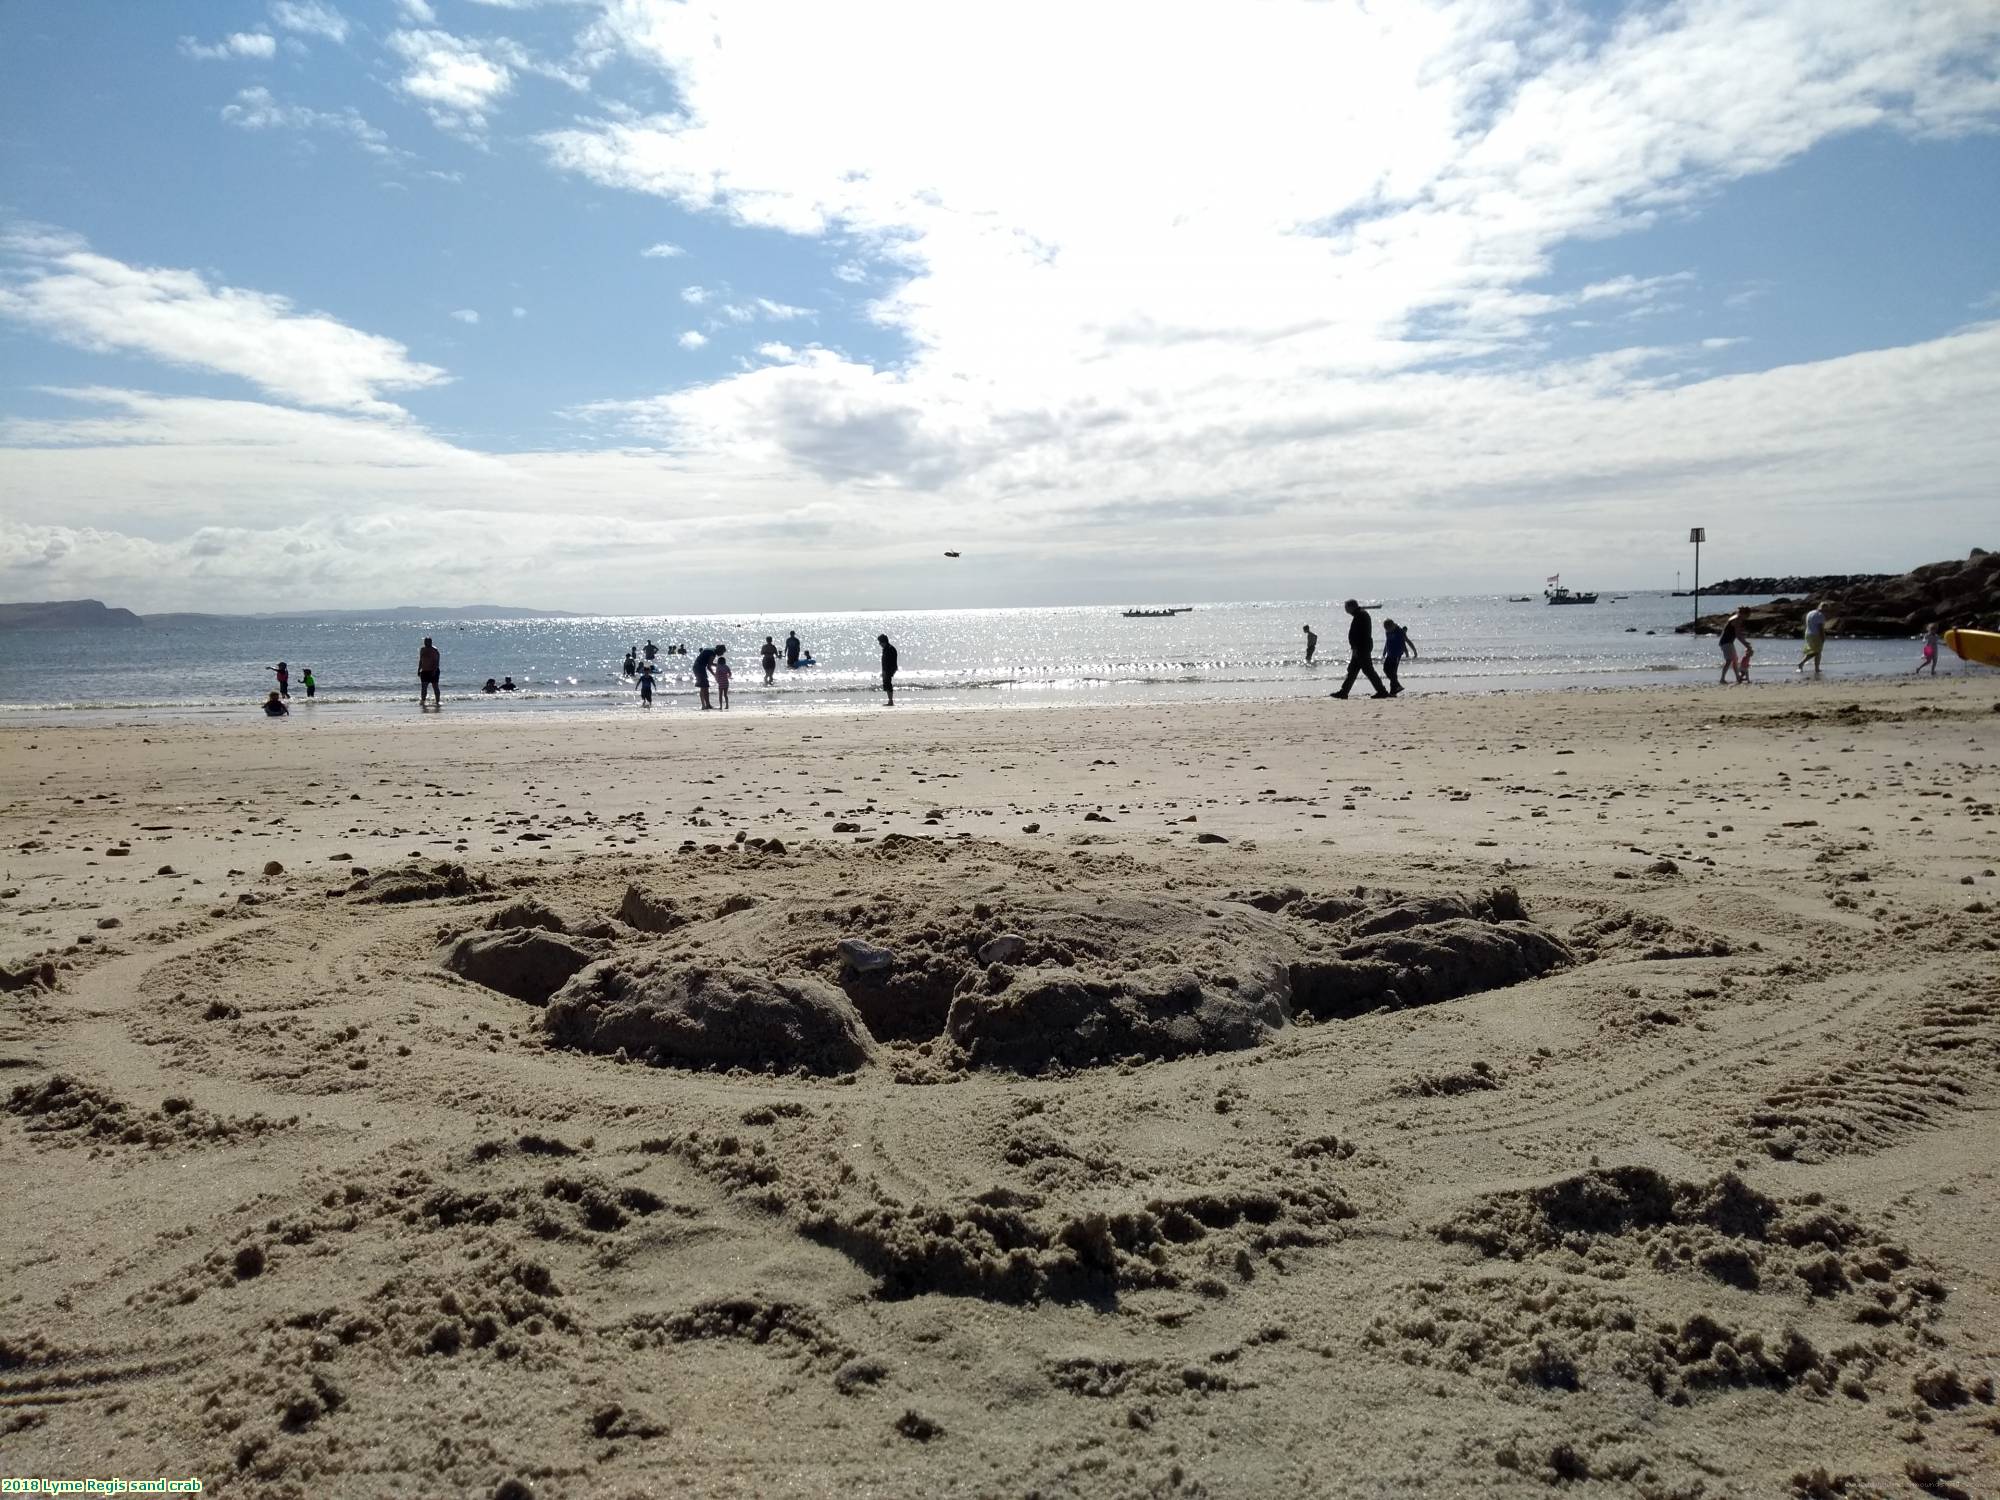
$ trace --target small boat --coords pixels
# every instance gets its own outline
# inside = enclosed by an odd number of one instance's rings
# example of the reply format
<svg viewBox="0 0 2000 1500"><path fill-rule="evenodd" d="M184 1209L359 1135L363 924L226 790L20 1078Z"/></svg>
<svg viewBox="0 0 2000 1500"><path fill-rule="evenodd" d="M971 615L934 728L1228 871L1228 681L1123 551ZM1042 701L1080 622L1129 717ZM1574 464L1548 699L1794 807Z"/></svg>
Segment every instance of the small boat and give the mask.
<svg viewBox="0 0 2000 1500"><path fill-rule="evenodd" d="M2000 633L1955 628L1943 632L1942 638L1945 644L1966 662L2000 667Z"/></svg>
<svg viewBox="0 0 2000 1500"><path fill-rule="evenodd" d="M1171 607L1156 609L1128 609L1123 612L1124 618L1167 618L1192 610L1191 606Z"/></svg>
<svg viewBox="0 0 2000 1500"><path fill-rule="evenodd" d="M1545 600L1550 605L1595 604L1598 600L1598 595L1593 592L1576 592L1558 584L1545 589Z"/></svg>
<svg viewBox="0 0 2000 1500"><path fill-rule="evenodd" d="M943 555L948 558L956 559L960 557L960 552L953 550L946 550Z"/></svg>
<svg viewBox="0 0 2000 1500"><path fill-rule="evenodd" d="M1509 596L1507 602L1519 603L1528 602L1533 602L1533 596Z"/></svg>

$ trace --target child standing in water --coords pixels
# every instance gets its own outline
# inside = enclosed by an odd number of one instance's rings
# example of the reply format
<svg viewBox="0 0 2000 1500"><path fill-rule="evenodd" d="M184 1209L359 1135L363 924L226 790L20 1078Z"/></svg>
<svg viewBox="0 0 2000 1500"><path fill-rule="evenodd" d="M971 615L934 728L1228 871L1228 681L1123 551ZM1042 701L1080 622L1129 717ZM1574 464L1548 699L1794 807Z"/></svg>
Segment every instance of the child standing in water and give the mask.
<svg viewBox="0 0 2000 1500"><path fill-rule="evenodd" d="M316 695L316 681L312 669L304 666L301 673L302 681L307 699L311 701Z"/></svg>
<svg viewBox="0 0 2000 1500"><path fill-rule="evenodd" d="M731 677L731 669L726 659L726 648L718 647L712 668L718 695L718 707L726 710L729 706L729 688Z"/></svg>
<svg viewBox="0 0 2000 1500"><path fill-rule="evenodd" d="M1922 640L1921 657L1918 666L1913 670L1913 675L1919 675L1927 668L1935 678L1941 637L1939 622L1934 622L1927 627Z"/></svg>
<svg viewBox="0 0 2000 1500"><path fill-rule="evenodd" d="M650 707L653 701L655 668L654 663L649 660L639 666L637 672L642 706Z"/></svg>

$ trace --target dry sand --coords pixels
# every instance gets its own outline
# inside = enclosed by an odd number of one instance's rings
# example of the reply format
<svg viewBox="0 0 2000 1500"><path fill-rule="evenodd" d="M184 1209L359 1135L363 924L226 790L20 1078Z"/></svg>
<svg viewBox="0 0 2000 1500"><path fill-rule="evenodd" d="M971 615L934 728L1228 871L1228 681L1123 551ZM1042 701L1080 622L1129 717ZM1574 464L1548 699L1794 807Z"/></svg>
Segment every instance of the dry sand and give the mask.
<svg viewBox="0 0 2000 1500"><path fill-rule="evenodd" d="M1992 681L1130 709L579 721L440 718L1 731L0 1021L0 1474L190 1476L227 1495L1296 1494L1993 1495L1999 1482L2000 1258L1994 1250L2000 1087L2000 691Z"/></svg>

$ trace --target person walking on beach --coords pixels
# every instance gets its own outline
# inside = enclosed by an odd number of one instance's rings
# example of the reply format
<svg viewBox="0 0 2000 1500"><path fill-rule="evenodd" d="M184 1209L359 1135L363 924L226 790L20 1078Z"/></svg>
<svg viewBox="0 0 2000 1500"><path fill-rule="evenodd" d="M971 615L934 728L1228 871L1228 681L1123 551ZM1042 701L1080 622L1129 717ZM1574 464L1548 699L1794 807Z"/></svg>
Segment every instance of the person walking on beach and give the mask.
<svg viewBox="0 0 2000 1500"><path fill-rule="evenodd" d="M885 634L878 634L878 642L881 647L882 686L886 696L886 706L894 706L893 690L894 678L898 669L898 654L896 648Z"/></svg>
<svg viewBox="0 0 2000 1500"><path fill-rule="evenodd" d="M716 686L719 709L726 710L729 706L729 687L732 671L726 657L726 647L718 646L712 668Z"/></svg>
<svg viewBox="0 0 2000 1500"><path fill-rule="evenodd" d="M305 690L305 694L308 700L314 699L316 695L316 682L311 667L303 667L301 674L302 682Z"/></svg>
<svg viewBox="0 0 2000 1500"><path fill-rule="evenodd" d="M287 663L281 660L274 668L266 669L272 671L276 674L277 686L277 692L282 699L289 699L289 671Z"/></svg>
<svg viewBox="0 0 2000 1500"><path fill-rule="evenodd" d="M761 657L765 684L770 687L774 681L778 649L771 636L767 636L761 648Z"/></svg>
<svg viewBox="0 0 2000 1500"><path fill-rule="evenodd" d="M1939 622L1933 622L1927 628L1922 639L1921 655L1919 664L1914 670L1912 675L1919 675L1927 668L1935 678L1941 640L1941 628Z"/></svg>
<svg viewBox="0 0 2000 1500"><path fill-rule="evenodd" d="M1719 639L1719 646L1723 659L1722 669L1718 680L1719 684L1727 684L1737 669L1737 641L1742 634L1743 620L1743 611L1741 607L1725 620Z"/></svg>
<svg viewBox="0 0 2000 1500"><path fill-rule="evenodd" d="M698 689L701 709L708 710L712 708L710 693L711 681L710 677L712 665L721 647L711 646L702 649L694 658L693 671Z"/></svg>
<svg viewBox="0 0 2000 1500"><path fill-rule="evenodd" d="M1820 676L1821 664L1826 632L1826 603L1823 601L1808 612L1804 621L1803 653L1794 671L1803 672L1808 661L1812 663L1814 677Z"/></svg>
<svg viewBox="0 0 2000 1500"><path fill-rule="evenodd" d="M1334 698L1347 699L1358 675L1365 675L1374 687L1373 697L1383 700L1392 696L1385 687L1373 664L1373 628L1371 614L1353 598L1345 600L1343 607L1352 618L1349 630L1350 658L1342 688L1329 694Z"/></svg>
<svg viewBox="0 0 2000 1500"><path fill-rule="evenodd" d="M1418 656L1415 644L1409 637L1405 628L1385 616L1382 667L1388 682L1391 697L1404 691L1398 677L1399 662L1405 653L1414 658Z"/></svg>
<svg viewBox="0 0 2000 1500"><path fill-rule="evenodd" d="M418 657L418 673L420 685L420 709L425 705L426 693L431 696L436 707L441 709L441 654L435 646L431 637L425 637Z"/></svg>
<svg viewBox="0 0 2000 1500"><path fill-rule="evenodd" d="M799 663L800 651L800 643L795 631L789 631L784 649L787 669L796 669Z"/></svg>
<svg viewBox="0 0 2000 1500"><path fill-rule="evenodd" d="M639 667L637 675L642 706L650 708L653 700L655 669L653 662L649 661Z"/></svg>
<svg viewBox="0 0 2000 1500"><path fill-rule="evenodd" d="M1305 661L1309 666L1314 659L1318 638L1310 624L1302 626L1305 637Z"/></svg>

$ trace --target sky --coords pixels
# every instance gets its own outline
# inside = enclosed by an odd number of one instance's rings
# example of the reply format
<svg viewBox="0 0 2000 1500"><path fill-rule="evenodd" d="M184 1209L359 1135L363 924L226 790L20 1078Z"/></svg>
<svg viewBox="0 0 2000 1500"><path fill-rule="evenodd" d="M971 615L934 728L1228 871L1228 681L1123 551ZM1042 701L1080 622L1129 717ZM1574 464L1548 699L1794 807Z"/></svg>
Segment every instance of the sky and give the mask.
<svg viewBox="0 0 2000 1500"><path fill-rule="evenodd" d="M1318 0L1304 4L859 4L654 0L19 0L0 6L0 599L98 598L131 608L242 610L491 602L591 612L920 608L1533 590L1551 573L1578 587L1669 587L1693 566L1688 527L1706 526L1703 575L1896 570L2000 542L2000 7L1989 0L1715 0L1633 5L1514 0Z"/></svg>

